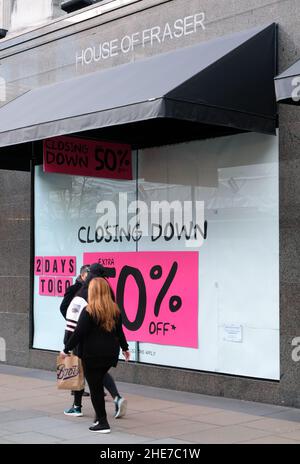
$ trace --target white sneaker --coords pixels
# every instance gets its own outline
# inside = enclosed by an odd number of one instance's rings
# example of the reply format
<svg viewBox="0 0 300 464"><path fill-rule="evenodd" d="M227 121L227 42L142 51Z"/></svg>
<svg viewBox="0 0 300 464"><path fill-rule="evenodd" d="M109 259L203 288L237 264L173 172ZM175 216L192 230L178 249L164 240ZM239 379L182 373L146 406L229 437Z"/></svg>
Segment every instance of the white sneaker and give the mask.
<svg viewBox="0 0 300 464"><path fill-rule="evenodd" d="M127 400L122 397L118 397L114 400L115 404L115 418L120 418L124 416L125 416L127 409Z"/></svg>

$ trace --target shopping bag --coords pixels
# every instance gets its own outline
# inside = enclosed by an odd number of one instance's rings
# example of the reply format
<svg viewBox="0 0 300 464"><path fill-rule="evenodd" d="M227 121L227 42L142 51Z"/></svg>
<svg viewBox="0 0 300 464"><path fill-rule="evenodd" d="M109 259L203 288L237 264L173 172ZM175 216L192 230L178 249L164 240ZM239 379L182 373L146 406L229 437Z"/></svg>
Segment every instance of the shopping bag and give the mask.
<svg viewBox="0 0 300 464"><path fill-rule="evenodd" d="M78 391L84 389L84 376L83 372L82 363L79 357L72 354L64 358L61 355L57 356L57 388L60 389L71 390Z"/></svg>

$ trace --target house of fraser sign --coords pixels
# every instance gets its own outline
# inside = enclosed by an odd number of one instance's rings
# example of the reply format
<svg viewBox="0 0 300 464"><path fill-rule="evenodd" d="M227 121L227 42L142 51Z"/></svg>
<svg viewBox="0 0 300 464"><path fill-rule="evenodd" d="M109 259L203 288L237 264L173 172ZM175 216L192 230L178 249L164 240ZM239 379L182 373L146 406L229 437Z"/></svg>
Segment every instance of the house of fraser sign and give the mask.
<svg viewBox="0 0 300 464"><path fill-rule="evenodd" d="M161 26L157 25L129 34L119 38L115 38L111 40L105 40L81 50L76 53L76 67L87 65L121 55L125 55L130 52L132 52L138 47L146 48L147 47L152 47L158 44L162 44L167 41L179 39L185 36L198 33L197 32L205 30L205 16L204 12L200 12L193 15L178 18L171 22L167 22Z"/></svg>

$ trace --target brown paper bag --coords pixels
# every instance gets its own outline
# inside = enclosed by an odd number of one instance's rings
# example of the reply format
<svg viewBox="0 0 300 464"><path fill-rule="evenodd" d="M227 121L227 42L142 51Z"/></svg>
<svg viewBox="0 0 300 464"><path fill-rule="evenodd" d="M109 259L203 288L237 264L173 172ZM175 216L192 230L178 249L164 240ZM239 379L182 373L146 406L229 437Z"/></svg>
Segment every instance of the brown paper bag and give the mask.
<svg viewBox="0 0 300 464"><path fill-rule="evenodd" d="M57 388L62 389L78 391L84 389L84 377L82 365L81 360L77 356L73 354L64 358L59 355L57 358Z"/></svg>

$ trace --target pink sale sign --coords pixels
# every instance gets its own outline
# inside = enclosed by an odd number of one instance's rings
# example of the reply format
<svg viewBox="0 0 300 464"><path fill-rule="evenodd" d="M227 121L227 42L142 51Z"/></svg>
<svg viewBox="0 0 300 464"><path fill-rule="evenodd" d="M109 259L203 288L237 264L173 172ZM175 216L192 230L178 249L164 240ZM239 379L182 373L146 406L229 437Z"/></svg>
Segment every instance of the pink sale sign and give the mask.
<svg viewBox="0 0 300 464"><path fill-rule="evenodd" d="M60 173L73 175L128 180L132 180L132 154L130 145L101 141L90 140L71 136L60 136L44 140L43 145L44 160L43 167L45 172Z"/></svg>
<svg viewBox="0 0 300 464"><path fill-rule="evenodd" d="M109 282L115 293L117 301L122 313L124 331L128 341L135 341L187 347L198 348L198 252L107 252L103 253L84 253L84 264L98 262L105 267L113 268L116 277L109 278Z"/></svg>

